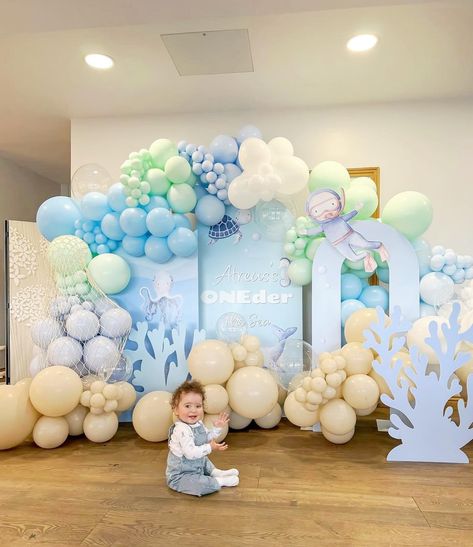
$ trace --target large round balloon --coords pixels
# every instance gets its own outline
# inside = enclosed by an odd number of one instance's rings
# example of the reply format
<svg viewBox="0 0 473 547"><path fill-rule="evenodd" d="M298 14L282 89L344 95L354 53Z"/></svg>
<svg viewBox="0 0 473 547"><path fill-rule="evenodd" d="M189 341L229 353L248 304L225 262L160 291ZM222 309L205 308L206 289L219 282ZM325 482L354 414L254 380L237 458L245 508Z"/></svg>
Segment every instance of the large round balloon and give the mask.
<svg viewBox="0 0 473 547"><path fill-rule="evenodd" d="M56 273L64 275L69 275L80 270L84 270L92 259L92 255L88 246L83 240L75 236L65 235L55 238L53 242L49 245L47 253L51 266Z"/></svg>
<svg viewBox="0 0 473 547"><path fill-rule="evenodd" d="M187 213L192 211L196 205L197 201L197 197L193 188L187 184L180 184L178 185L172 185L167 193L167 199L172 209L175 213Z"/></svg>
<svg viewBox="0 0 473 547"><path fill-rule="evenodd" d="M31 403L42 414L53 417L62 416L72 411L78 404L83 390L81 380L78 374L69 368L62 366L52 366L44 369L39 372L32 381L29 391Z"/></svg>
<svg viewBox="0 0 473 547"><path fill-rule="evenodd" d="M40 232L49 242L55 238L62 235L73 235L76 229L75 223L81 219L81 213L79 208L75 202L70 198L65 196L55 196L42 203L37 212L36 219L37 227Z"/></svg>
<svg viewBox="0 0 473 547"><path fill-rule="evenodd" d="M222 219L225 213L225 206L223 202L215 196L208 194L210 195L204 195L198 202L195 209L195 213L198 221L207 226L212 226L219 223Z"/></svg>
<svg viewBox="0 0 473 547"><path fill-rule="evenodd" d="M60 365L68 367L75 367L80 361L82 357L82 345L75 339L68 336L64 336L56 339L49 345L47 352L47 359L50 365Z"/></svg>
<svg viewBox="0 0 473 547"><path fill-rule="evenodd" d="M288 269L288 278L295 284L293 285L302 286L310 283L312 278L312 261L306 258L298 258L291 262Z"/></svg>
<svg viewBox="0 0 473 547"><path fill-rule="evenodd" d="M204 406L204 410L206 414L218 414L224 411L228 405L229 399L228 394L225 388L218 384L209 384L204 387L205 395Z"/></svg>
<svg viewBox="0 0 473 547"><path fill-rule="evenodd" d="M281 419L282 415L282 410L281 406L277 403L269 413L262 417L255 420L256 424L260 427L264 429L270 429L276 427L279 423Z"/></svg>
<svg viewBox="0 0 473 547"><path fill-rule="evenodd" d="M379 388L375 380L366 374L355 374L348 377L343 384L342 390L342 394L345 401L356 410L366 409L371 407L378 402L380 393Z"/></svg>
<svg viewBox="0 0 473 547"><path fill-rule="evenodd" d="M176 256L183 257L188 257L192 255L196 252L198 243L197 238L193 231L187 228L181 227L176 227L168 237L167 242L169 248Z"/></svg>
<svg viewBox="0 0 473 547"><path fill-rule="evenodd" d="M311 411L307 410L304 405L297 401L295 397L295 392L291 392L284 401L284 412L288 420L295 425L299 427L309 427L314 425L319 422L319 410Z"/></svg>
<svg viewBox="0 0 473 547"><path fill-rule="evenodd" d="M85 364L90 371L106 378L112 373L120 359L120 354L115 343L107 337L103 336L96 336L87 342L84 346L84 360Z"/></svg>
<svg viewBox="0 0 473 547"><path fill-rule="evenodd" d="M365 342L364 333L365 329L369 329L372 324L378 322L378 318L376 309L370 308L363 308L356 311L346 320L344 332L346 341L349 342Z"/></svg>
<svg viewBox="0 0 473 547"><path fill-rule="evenodd" d="M164 169L165 165L169 158L178 155L178 151L177 147L173 142L168 139L161 138L153 142L149 148L150 153L153 161L156 167L160 169Z"/></svg>
<svg viewBox="0 0 473 547"><path fill-rule="evenodd" d="M326 430L336 435L344 435L351 431L355 427L356 421L356 414L353 408L345 401L341 399L332 399L320 408L320 422L322 427Z"/></svg>
<svg viewBox="0 0 473 547"><path fill-rule="evenodd" d="M69 428L68 423L65 418L61 416L55 417L45 416L41 416L38 421L37 421L33 430L33 441L40 447L46 449L51 449L56 448L63 444L67 438L69 433Z"/></svg>
<svg viewBox="0 0 473 547"><path fill-rule="evenodd" d="M83 425L84 434L90 441L98 443L108 442L116 433L118 429L118 419L115 412L106 412L101 414L95 414L89 413L85 418Z"/></svg>
<svg viewBox="0 0 473 547"><path fill-rule="evenodd" d="M423 194L415 191L406 191L395 195L388 201L382 211L381 218L383 223L391 225L410 240L414 239L422 235L429 227L432 221L433 215L433 209L432 204L429 198Z"/></svg>
<svg viewBox="0 0 473 547"><path fill-rule="evenodd" d="M233 162L237 159L238 153L238 144L236 140L232 137L227 135L219 135L213 139L209 146L209 151L214 157L215 162L219 162L224 164Z"/></svg>
<svg viewBox="0 0 473 547"><path fill-rule="evenodd" d="M117 294L126 288L130 280L131 274L130 268L127 262L120 256L113 254L103 254L95 257L91 260L88 266L88 273L94 283L106 294Z"/></svg>
<svg viewBox="0 0 473 547"><path fill-rule="evenodd" d="M184 183L188 180L191 175L191 168L187 160L180 156L173 156L167 160L164 169L166 176L172 183L179 184Z"/></svg>
<svg viewBox="0 0 473 547"><path fill-rule="evenodd" d="M421 299L426 303L433 306L440 306L450 301L454 295L455 285L451 277L441 272L430 272L423 276L420 282L419 290Z"/></svg>
<svg viewBox="0 0 473 547"><path fill-rule="evenodd" d="M173 414L171 404L172 393L164 391L155 391L149 393L142 397L135 407L132 417L133 425L138 435L147 441L156 442L167 440L169 429L173 422Z"/></svg>
<svg viewBox="0 0 473 547"><path fill-rule="evenodd" d="M325 161L316 165L311 171L309 179L309 190L314 191L321 188L330 188L338 192L343 188L343 189L347 190L350 184L350 175L346 168L340 163L333 161Z"/></svg>
<svg viewBox="0 0 473 547"><path fill-rule="evenodd" d="M114 307L104 312L100 318L100 326L101 334L110 338L120 338L126 336L130 332L132 325L132 318L129 312L121 308L116 308Z"/></svg>
<svg viewBox="0 0 473 547"><path fill-rule="evenodd" d="M232 353L227 344L221 341L220 340L205 340L193 346L188 358L188 365L189 371L193 378L199 381L204 385L211 384L222 384L228 380L234 369L234 361Z"/></svg>
<svg viewBox="0 0 473 547"><path fill-rule="evenodd" d="M369 219L376 210L378 206L378 197L376 191L371 188L364 185L360 185L356 182L350 184L350 186L346 193L345 211L350 212L348 211L356 210L359 203L363 204L354 218L358 220Z"/></svg>
<svg viewBox="0 0 473 547"><path fill-rule="evenodd" d="M79 404L76 408L64 416L68 424L69 430L69 435L73 436L77 436L83 434L83 423L85 418L89 411L89 409Z"/></svg>
<svg viewBox="0 0 473 547"><path fill-rule="evenodd" d="M75 199L79 200L86 194L90 192L95 192L103 194L106 194L111 184L112 180L110 174L102 166L92 163L80 166L73 175L71 179L71 194Z"/></svg>
<svg viewBox="0 0 473 547"><path fill-rule="evenodd" d="M54 340L64 335L64 332L60 324L55 319L49 318L45 319L40 319L33 324L31 328L30 333L33 343L37 346L43 349L47 349L50 343Z"/></svg>
<svg viewBox="0 0 473 547"><path fill-rule="evenodd" d="M245 366L232 374L226 385L231 408L242 416L253 419L262 417L268 414L276 404L278 399L278 389L276 381L268 371L259 367L253 366Z"/></svg>

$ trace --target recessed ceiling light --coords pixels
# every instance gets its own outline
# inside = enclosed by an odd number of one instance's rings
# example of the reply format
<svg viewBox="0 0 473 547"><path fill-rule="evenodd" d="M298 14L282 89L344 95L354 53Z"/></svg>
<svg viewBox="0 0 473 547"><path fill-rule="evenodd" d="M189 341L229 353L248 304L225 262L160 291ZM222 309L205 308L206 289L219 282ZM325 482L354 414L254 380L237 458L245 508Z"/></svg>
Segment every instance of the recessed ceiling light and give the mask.
<svg viewBox="0 0 473 547"><path fill-rule="evenodd" d="M98 69L105 70L110 68L115 64L112 58L106 55L100 54L89 54L85 56L85 62L93 68Z"/></svg>
<svg viewBox="0 0 473 547"><path fill-rule="evenodd" d="M378 39L375 35L367 34L358 35L351 38L347 43L347 48L352 51L357 52L361 52L366 51L374 47L377 43Z"/></svg>

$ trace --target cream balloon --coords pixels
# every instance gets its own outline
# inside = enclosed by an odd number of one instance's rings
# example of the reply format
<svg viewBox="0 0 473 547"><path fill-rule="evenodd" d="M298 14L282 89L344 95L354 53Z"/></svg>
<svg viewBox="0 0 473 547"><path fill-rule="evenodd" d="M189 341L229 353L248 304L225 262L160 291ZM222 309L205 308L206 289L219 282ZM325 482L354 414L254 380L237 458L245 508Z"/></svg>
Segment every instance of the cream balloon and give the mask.
<svg viewBox="0 0 473 547"><path fill-rule="evenodd" d="M63 417L59 417L41 416L34 426L33 433L33 441L40 447L46 449L51 449L56 448L63 444L67 438L69 433L69 426L67 420Z"/></svg>
<svg viewBox="0 0 473 547"><path fill-rule="evenodd" d="M217 414L205 414L204 417L203 422L206 428L210 431L215 428L214 422L218 419L219 415ZM229 426L227 423L222 429L220 435L214 440L219 443L223 441L228 434Z"/></svg>
<svg viewBox="0 0 473 547"><path fill-rule="evenodd" d="M85 436L92 442L103 443L113 438L118 429L118 418L115 412L105 412L107 413L96 414L88 413L85 419L83 426Z"/></svg>
<svg viewBox="0 0 473 547"><path fill-rule="evenodd" d="M79 403L83 389L81 380L78 374L70 368L62 366L50 366L39 372L31 382L30 391L30 400L34 407L43 415L53 417L63 416L73 410Z"/></svg>
<svg viewBox="0 0 473 547"><path fill-rule="evenodd" d="M232 409L242 416L253 419L262 417L269 413L277 402L278 398L278 389L277 384L272 375L265 369L258 367L247 366L234 372L227 382L226 387L229 397L230 405Z"/></svg>
<svg viewBox="0 0 473 547"><path fill-rule="evenodd" d="M371 407L364 409L355 409L355 411L356 415L361 417L370 415L371 414L377 409L378 405L378 403L376 403L371 406Z"/></svg>
<svg viewBox="0 0 473 547"><path fill-rule="evenodd" d="M230 418L229 427L232 429L236 430L240 430L245 428L251 423L252 419L241 416L232 410L230 414Z"/></svg>
<svg viewBox="0 0 473 547"><path fill-rule="evenodd" d="M345 371L348 376L355 374L369 374L372 368L372 362L374 358L372 351L363 347L360 342L352 342L345 345L341 350L342 357L345 359Z"/></svg>
<svg viewBox="0 0 473 547"><path fill-rule="evenodd" d="M228 404L229 400L228 394L225 388L218 384L209 384L204 387L205 396L204 403L204 412L208 414L218 414L224 411Z"/></svg>
<svg viewBox="0 0 473 547"><path fill-rule="evenodd" d="M277 426L281 420L282 414L282 409L280 405L276 404L270 412L266 415L260 418L255 419L256 424L260 427L264 429L269 429L273 428Z"/></svg>
<svg viewBox="0 0 473 547"><path fill-rule="evenodd" d="M416 346L421 353L427 356L429 364L434 365L438 365L439 361L438 357L434 351L425 341L426 337L430 337L429 326L432 323L436 323L442 352L446 352L446 340L442 332L442 325L448 325L448 321L446 318L438 316L427 316L416 320L407 334L407 344L410 350L415 346Z"/></svg>
<svg viewBox="0 0 473 547"><path fill-rule="evenodd" d="M73 436L77 436L83 434L83 423L85 418L89 411L87 408L79 404L76 408L64 416L68 424L69 431L69 435Z"/></svg>
<svg viewBox="0 0 473 547"><path fill-rule="evenodd" d="M232 353L228 345L224 341L210 339L202 341L194 346L191 351L188 358L188 365L189 371L193 379L200 381L203 385L212 384L222 384L229 379L234 369L234 361Z"/></svg>
<svg viewBox="0 0 473 547"><path fill-rule="evenodd" d="M153 442L159 442L168 439L169 428L173 424L171 402L172 394L166 391L154 391L147 394L139 400L134 409L132 417L133 425L137 434L145 440Z"/></svg>
<svg viewBox="0 0 473 547"><path fill-rule="evenodd" d="M243 335L241 338L241 343L248 352L257 352L260 348L260 341L258 337L253 335Z"/></svg>
<svg viewBox="0 0 473 547"><path fill-rule="evenodd" d="M113 384L106 384L103 389L102 392L104 396L107 400L118 400L120 393L119 387L117 385Z"/></svg>
<svg viewBox="0 0 473 547"><path fill-rule="evenodd" d="M133 406L136 400L136 391L132 385L127 382L119 382L115 384L118 388L119 392L117 411L120 412L127 410Z"/></svg>
<svg viewBox="0 0 473 547"><path fill-rule="evenodd" d="M347 378L343 384L342 389L342 395L346 402L355 409L366 409L372 406L378 402L380 393L378 386L375 380L366 374L355 374Z"/></svg>
<svg viewBox="0 0 473 547"><path fill-rule="evenodd" d="M320 421L322 428L336 435L345 435L355 427L356 421L356 414L353 408L345 401L341 399L332 399L325 404L320 410Z"/></svg>
<svg viewBox="0 0 473 547"><path fill-rule="evenodd" d="M372 308L363 308L352 313L345 323L344 332L347 343L354 342L359 342L363 343L365 340L363 331L370 328L371 324L378 322L378 319L376 309Z"/></svg>
<svg viewBox="0 0 473 547"><path fill-rule="evenodd" d="M40 415L30 402L29 393L31 378L26 378L13 385L0 385L0 450L10 449L24 442L31 433Z"/></svg>
<svg viewBox="0 0 473 547"><path fill-rule="evenodd" d="M350 441L354 435L355 428L353 428L345 434L340 435L334 434L322 427L321 430L324 437L330 442L336 444L344 444Z"/></svg>
<svg viewBox="0 0 473 547"><path fill-rule="evenodd" d="M309 427L319 422L319 410L309 411L300 403L295 398L295 392L291 392L286 399L284 405L284 413L288 420L295 425L301 427Z"/></svg>

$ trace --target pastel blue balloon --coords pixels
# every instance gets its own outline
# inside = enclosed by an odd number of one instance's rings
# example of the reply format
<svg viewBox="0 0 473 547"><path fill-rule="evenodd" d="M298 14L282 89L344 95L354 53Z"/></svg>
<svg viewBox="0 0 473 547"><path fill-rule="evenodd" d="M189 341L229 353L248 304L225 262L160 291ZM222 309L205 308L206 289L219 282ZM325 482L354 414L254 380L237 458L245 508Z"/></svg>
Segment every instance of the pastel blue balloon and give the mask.
<svg viewBox="0 0 473 547"><path fill-rule="evenodd" d="M182 214L177 214L177 213L173 215L174 217L175 224L176 228L181 227L191 229L192 227L191 223L188 217Z"/></svg>
<svg viewBox="0 0 473 547"><path fill-rule="evenodd" d="M343 301L351 299L358 299L362 291L362 284L360 279L355 275L350 273L346 273L341 275L341 300Z"/></svg>
<svg viewBox="0 0 473 547"><path fill-rule="evenodd" d="M144 235L148 232L146 224L147 212L140 208L126 208L120 215L120 226L124 232L128 235L135 237L139 237Z"/></svg>
<svg viewBox="0 0 473 547"><path fill-rule="evenodd" d="M420 306L420 317L434 316L437 315L435 308L432 306L421 301Z"/></svg>
<svg viewBox="0 0 473 547"><path fill-rule="evenodd" d="M430 266L433 271L441 271L442 269L445 265L445 260L443 255L440 254L436 254L431 257L430 264Z"/></svg>
<svg viewBox="0 0 473 547"><path fill-rule="evenodd" d="M97 254L105 254L110 253L110 249L107 244L100 244L98 245L97 246Z"/></svg>
<svg viewBox="0 0 473 547"><path fill-rule="evenodd" d="M166 237L174 230L175 226L175 222L173 215L169 209L161 208L155 208L150 211L147 215L146 220L146 225L150 233L155 236L162 237Z"/></svg>
<svg viewBox="0 0 473 547"><path fill-rule="evenodd" d="M196 235L190 229L178 227L172 232L167 239L168 248L177 256L182 257L188 257L196 252L198 244Z"/></svg>
<svg viewBox="0 0 473 547"><path fill-rule="evenodd" d="M108 238L117 241L121 241L126 234L122 229L120 225L120 215L117 211L112 213L107 213L104 217L101 222L101 229L103 233Z"/></svg>
<svg viewBox="0 0 473 547"><path fill-rule="evenodd" d="M109 239L107 243L107 245L112 253L114 251L118 248L118 242L111 239Z"/></svg>
<svg viewBox="0 0 473 547"><path fill-rule="evenodd" d="M463 283L464 282L466 277L466 273L464 269L462 268L458 269L457 269L455 273L452 276L454 283L459 284Z"/></svg>
<svg viewBox="0 0 473 547"><path fill-rule="evenodd" d="M219 135L214 138L210 144L209 149L210 153L214 156L214 161L225 164L234 162L237 158L238 154L238 144L236 140L232 137L228 135Z"/></svg>
<svg viewBox="0 0 473 547"><path fill-rule="evenodd" d="M240 167L233 163L228 163L224 165L224 173L226 177L227 182L229 183L231 182L242 173L242 171Z"/></svg>
<svg viewBox="0 0 473 547"><path fill-rule="evenodd" d="M84 242L90 245L91 244L95 242L95 237L93 233L94 232L86 232L85 234L84 232L83 238Z"/></svg>
<svg viewBox="0 0 473 547"><path fill-rule="evenodd" d="M82 223L82 230L85 232L93 232L95 227L96 226L94 221L90 220L88 220Z"/></svg>
<svg viewBox="0 0 473 547"><path fill-rule="evenodd" d="M85 218L92 220L99 221L111 210L108 204L107 196L99 192L89 192L83 196L80 204L82 213Z"/></svg>
<svg viewBox="0 0 473 547"><path fill-rule="evenodd" d="M468 280L473 279L473 267L470 267L465 270L465 279Z"/></svg>
<svg viewBox="0 0 473 547"><path fill-rule="evenodd" d="M380 267L376 269L376 274L379 280L385 283L389 283L389 268L384 268Z"/></svg>
<svg viewBox="0 0 473 547"><path fill-rule="evenodd" d="M153 261L159 263L165 263L169 261L172 257L173 253L170 249L167 243L166 238L162 238L154 236L149 236L145 244L145 253L148 258Z"/></svg>
<svg viewBox="0 0 473 547"><path fill-rule="evenodd" d="M455 264L451 264L447 265L442 268L442 272L447 275L450 276L454 275L457 270L457 268Z"/></svg>
<svg viewBox="0 0 473 547"><path fill-rule="evenodd" d="M262 134L260 130L256 127L253 125L245 125L245 126L241 128L236 139L239 145L246 139L252 137L262 139Z"/></svg>
<svg viewBox="0 0 473 547"><path fill-rule="evenodd" d="M360 300L366 307L371 308L375 308L379 306L386 312L388 311L389 299L389 295L387 290L380 286L375 285L364 288L360 296Z"/></svg>
<svg viewBox="0 0 473 547"><path fill-rule="evenodd" d="M75 225L81 218L81 213L79 208L75 202L70 198L65 196L56 196L49 199L42 203L37 211L36 220L37 226L41 234L49 241L61 235L73 235L76 229Z"/></svg>
<svg viewBox="0 0 473 547"><path fill-rule="evenodd" d="M133 237L126 234L122 241L122 247L125 252L132 256L139 257L145 255L145 245L147 238L146 236L137 237Z"/></svg>
<svg viewBox="0 0 473 547"><path fill-rule="evenodd" d="M440 245L435 245L437 246L432 247L431 251L433 255L436 254L444 255L445 253L445 249L444 247Z"/></svg>
<svg viewBox="0 0 473 547"><path fill-rule="evenodd" d="M356 299L349 299L341 302L341 323L343 328L346 322L351 315L355 312L361 309L366 307L365 304Z"/></svg>
<svg viewBox="0 0 473 547"><path fill-rule="evenodd" d="M362 288L364 289L364 288L369 286L369 281L366 279L360 279L360 280L362 284Z"/></svg>
<svg viewBox="0 0 473 547"><path fill-rule="evenodd" d="M106 244L108 240L108 238L102 233L100 233L95 236L95 242L99 245Z"/></svg>
<svg viewBox="0 0 473 547"><path fill-rule="evenodd" d="M149 212L153 209L157 208L161 208L170 209L170 207L167 201L164 197L160 196L150 196L150 200L149 204L144 207L145 211Z"/></svg>
<svg viewBox="0 0 473 547"><path fill-rule="evenodd" d="M225 214L225 207L222 201L213 195L207 194L198 201L195 210L196 217L199 222L207 226L212 226L220 222Z"/></svg>
<svg viewBox="0 0 473 547"><path fill-rule="evenodd" d="M124 185L119 182L112 185L109 189L107 194L107 198L108 204L111 209L116 212L122 212L127 207L125 202L126 198L124 191Z"/></svg>
<svg viewBox="0 0 473 547"><path fill-rule="evenodd" d="M444 256L445 260L445 263L448 265L453 265L456 263L457 257L456 253L452 250L451 249L447 249Z"/></svg>

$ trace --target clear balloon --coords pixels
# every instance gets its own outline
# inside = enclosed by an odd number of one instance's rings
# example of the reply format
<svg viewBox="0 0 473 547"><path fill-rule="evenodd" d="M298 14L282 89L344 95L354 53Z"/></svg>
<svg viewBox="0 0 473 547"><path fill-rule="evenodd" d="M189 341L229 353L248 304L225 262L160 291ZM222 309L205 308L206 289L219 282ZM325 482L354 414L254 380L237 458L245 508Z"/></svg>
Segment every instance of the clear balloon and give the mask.
<svg viewBox="0 0 473 547"><path fill-rule="evenodd" d="M278 375L279 381L278 383L287 389L291 381L295 376L304 373L309 373L316 366L315 359L311 345L304 341L299 339L288 339L285 343L283 351L275 364L275 370Z"/></svg>
<svg viewBox="0 0 473 547"><path fill-rule="evenodd" d="M283 241L286 233L293 223L295 219L295 216L293 210L291 210L278 200L272 200L268 202L259 202L256 207L255 212L255 221L259 227L262 234L268 239L272 241Z"/></svg>
<svg viewBox="0 0 473 547"><path fill-rule="evenodd" d="M228 342L239 342L242 336L244 336L247 332L248 325L246 319L241 314L234 312L227 312L219 317L216 324L216 334L219 339Z"/></svg>
<svg viewBox="0 0 473 547"><path fill-rule="evenodd" d="M74 199L79 200L83 198L88 192L99 192L106 195L112 183L112 179L106 169L100 165L91 163L92 164L86 164L78 168L73 175L71 181L71 193Z"/></svg>

